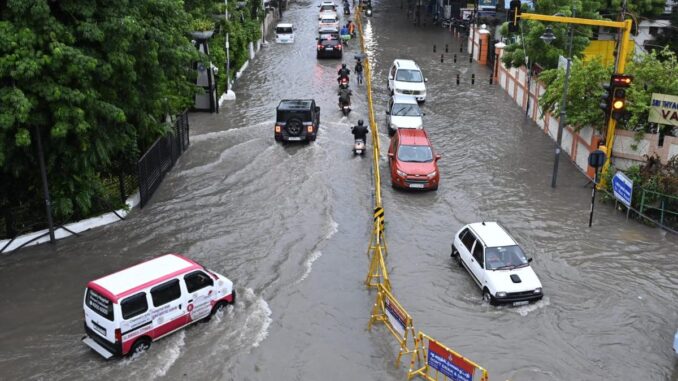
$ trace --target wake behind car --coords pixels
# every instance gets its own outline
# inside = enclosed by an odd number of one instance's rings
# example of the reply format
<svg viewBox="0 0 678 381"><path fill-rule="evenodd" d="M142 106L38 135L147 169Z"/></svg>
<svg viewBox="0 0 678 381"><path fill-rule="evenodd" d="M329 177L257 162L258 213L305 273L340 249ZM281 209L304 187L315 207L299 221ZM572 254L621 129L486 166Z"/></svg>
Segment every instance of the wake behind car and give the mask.
<svg viewBox="0 0 678 381"><path fill-rule="evenodd" d="M423 114L419 107L415 98L411 96L401 95L393 95L390 100L386 112L387 116L387 126L389 135L393 135L396 129L402 128L423 129Z"/></svg>
<svg viewBox="0 0 678 381"><path fill-rule="evenodd" d="M285 142L292 141L303 141L308 142L316 140L319 127L320 113L320 107L318 107L313 99L290 99L288 100L282 100L277 107L276 112L276 123L274 129L274 136L276 141L281 141Z"/></svg>
<svg viewBox="0 0 678 381"><path fill-rule="evenodd" d="M542 299L543 295L541 282L530 266L532 259L527 258L520 247L497 222L482 222L469 224L460 229L454 237L452 245L452 257L456 257L460 265L468 271L475 283L479 286L483 293L483 299L493 305L503 303L511 303L515 305L527 304L531 301Z"/></svg>
<svg viewBox="0 0 678 381"><path fill-rule="evenodd" d="M440 155L434 154L433 148L425 130L421 129L398 129L391 140L388 153L392 185L395 188L418 190L438 190L440 177L437 162L440 158Z"/></svg>
<svg viewBox="0 0 678 381"><path fill-rule="evenodd" d="M235 292L232 281L222 275L218 274L187 258L174 254L168 254L89 282L86 289L83 302L86 334L82 341L106 359L116 356L138 354L150 348L151 343L197 321L206 319L227 305L235 302Z"/></svg>
<svg viewBox="0 0 678 381"><path fill-rule="evenodd" d="M320 29L318 37L316 38L317 42L317 58L329 57L342 58L343 54L343 48L341 39L337 28L333 27L325 27Z"/></svg>

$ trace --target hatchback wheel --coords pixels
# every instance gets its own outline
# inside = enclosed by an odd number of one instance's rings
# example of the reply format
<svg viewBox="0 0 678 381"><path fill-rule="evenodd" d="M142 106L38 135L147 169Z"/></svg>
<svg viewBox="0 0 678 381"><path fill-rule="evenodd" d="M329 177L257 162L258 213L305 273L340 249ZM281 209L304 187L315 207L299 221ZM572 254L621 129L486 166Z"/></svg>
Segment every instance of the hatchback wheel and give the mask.
<svg viewBox="0 0 678 381"><path fill-rule="evenodd" d="M484 289L483 294L483 300L490 304L491 305L495 305L496 303L495 299L491 294L488 289Z"/></svg>

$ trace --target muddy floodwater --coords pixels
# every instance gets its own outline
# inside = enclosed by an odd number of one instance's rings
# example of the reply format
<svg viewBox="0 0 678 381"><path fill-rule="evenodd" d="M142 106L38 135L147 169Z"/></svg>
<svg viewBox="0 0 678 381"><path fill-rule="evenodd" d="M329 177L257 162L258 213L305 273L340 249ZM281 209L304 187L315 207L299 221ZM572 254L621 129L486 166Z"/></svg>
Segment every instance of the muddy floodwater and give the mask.
<svg viewBox="0 0 678 381"><path fill-rule="evenodd" d="M293 1L283 18L297 27L294 45L267 44L234 87L238 99L222 107L219 114L191 114L191 144L144 210L134 210L127 220L49 245L28 248L0 258L0 375L2 380L406 380L407 366L394 367L397 344L383 327L366 329L375 294L363 286L368 266L366 254L373 209L371 160L352 156L350 126L360 119L367 120L365 88L353 83L353 110L347 119L338 111L336 73L340 59L316 60L315 49L318 10L315 2ZM375 2L374 15L365 25L366 43L374 65L374 100L382 148L388 146L384 112L387 104L386 73L394 58L415 58L428 79L424 123L440 159L441 184L438 192L406 193L391 189L385 152L381 162L383 194L389 250L387 261L394 293L414 319L414 326L486 367L492 380L677 380L678 368L671 347L678 320L678 245L675 237L626 219L609 205L598 203L592 228L587 228L590 192L585 179L568 160L561 160L557 189L550 188L554 145L497 85L488 85L489 69L468 62L468 53L461 53L454 64L451 52L458 52L460 41L438 27L410 25L398 2ZM153 344L151 350L140 358L105 361L79 341L84 336L82 298L86 282L146 259L169 252L180 252L233 279L239 299L222 317L181 331ZM499 220L523 247L543 285L545 296L539 303L514 308L488 306L470 276L449 257L451 237L464 223ZM321 127L317 141L308 145L280 145L273 140L274 108L282 98L314 98L321 108ZM351 67L358 46L353 40L343 57ZM446 43L451 51L440 64L440 52ZM476 85L470 85L470 74L476 74ZM463 80L456 86L457 72Z"/></svg>

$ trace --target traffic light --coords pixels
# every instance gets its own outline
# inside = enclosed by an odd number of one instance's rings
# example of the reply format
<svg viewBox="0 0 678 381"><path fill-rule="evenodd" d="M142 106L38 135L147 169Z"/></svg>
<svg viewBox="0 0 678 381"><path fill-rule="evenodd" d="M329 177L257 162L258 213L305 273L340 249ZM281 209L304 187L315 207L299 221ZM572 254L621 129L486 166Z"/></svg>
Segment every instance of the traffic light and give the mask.
<svg viewBox="0 0 678 381"><path fill-rule="evenodd" d="M520 12L521 12L521 0L512 0L510 3L510 7L507 14L508 28L509 33L515 33L519 31L519 27L518 25Z"/></svg>
<svg viewBox="0 0 678 381"><path fill-rule="evenodd" d="M630 114L626 108L627 104L626 95L626 89L633 83L633 76L621 74L613 74L611 78L612 93L611 108L611 117L616 120L621 122L625 122L629 119Z"/></svg>
<svg viewBox="0 0 678 381"><path fill-rule="evenodd" d="M611 117L616 120L621 121L625 121L628 114L626 110L626 99L625 88L614 88L613 93L611 105Z"/></svg>
<svg viewBox="0 0 678 381"><path fill-rule="evenodd" d="M611 78L611 85L616 88L627 88L632 84L633 80L633 76L629 75L621 74L613 74Z"/></svg>
<svg viewBox="0 0 678 381"><path fill-rule="evenodd" d="M612 87L610 84L604 84L600 86L602 87L604 91L602 95L601 96L601 101L599 105L599 106L603 111L605 115L607 121L607 117L610 112L611 103Z"/></svg>

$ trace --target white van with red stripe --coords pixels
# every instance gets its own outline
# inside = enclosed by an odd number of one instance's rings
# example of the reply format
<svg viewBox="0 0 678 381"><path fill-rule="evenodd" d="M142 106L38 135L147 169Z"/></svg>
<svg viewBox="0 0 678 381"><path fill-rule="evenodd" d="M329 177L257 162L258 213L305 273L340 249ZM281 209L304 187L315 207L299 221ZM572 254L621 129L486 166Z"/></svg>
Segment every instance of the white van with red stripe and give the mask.
<svg viewBox="0 0 678 381"><path fill-rule="evenodd" d="M222 275L218 274L187 258L176 254L168 254L139 264L88 283L84 298L85 336L82 341L105 358L140 353L148 349L153 341L157 340L199 320L207 319L216 312L235 302L235 292L232 281Z"/></svg>

